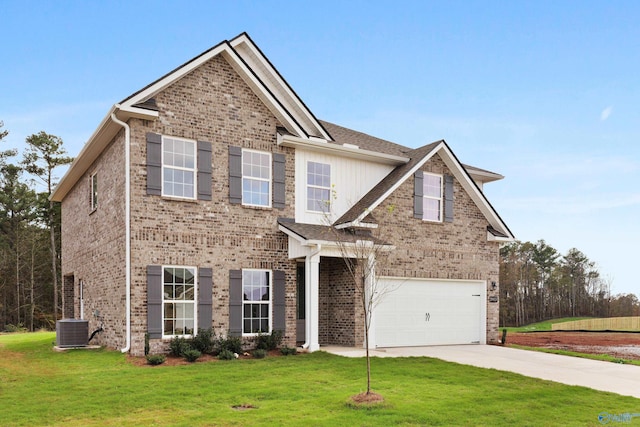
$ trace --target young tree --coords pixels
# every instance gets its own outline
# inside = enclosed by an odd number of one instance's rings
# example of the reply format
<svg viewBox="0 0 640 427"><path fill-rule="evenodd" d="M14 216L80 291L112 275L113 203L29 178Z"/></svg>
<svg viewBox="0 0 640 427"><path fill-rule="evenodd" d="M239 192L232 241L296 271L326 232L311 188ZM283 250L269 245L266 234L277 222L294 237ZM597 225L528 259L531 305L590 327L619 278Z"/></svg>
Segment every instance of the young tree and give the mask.
<svg viewBox="0 0 640 427"><path fill-rule="evenodd" d="M371 383L370 332L373 310L388 293L397 288L386 285L380 281L377 272L383 270L388 259L388 252L394 248L391 244L384 242L379 229L374 232L370 229L359 229L339 230L331 226L336 246L354 285L357 300L361 305L364 327L364 342L366 358L367 380L367 386L365 400L371 401L382 400L382 397L371 391ZM394 209L392 205L386 209L386 214L391 215Z"/></svg>
<svg viewBox="0 0 640 427"><path fill-rule="evenodd" d="M73 158L66 156L66 151L63 147L63 142L61 138L42 132L26 137L27 147L23 162L26 171L40 179L46 186L46 194L48 198L51 194L53 188L56 184L56 178L54 175L54 169L60 166L71 163ZM50 234L50 241L51 263L53 282L53 309L54 319L58 319L58 311L59 307L58 300L58 261L56 231L56 205L53 201L49 201L46 215L46 219Z"/></svg>

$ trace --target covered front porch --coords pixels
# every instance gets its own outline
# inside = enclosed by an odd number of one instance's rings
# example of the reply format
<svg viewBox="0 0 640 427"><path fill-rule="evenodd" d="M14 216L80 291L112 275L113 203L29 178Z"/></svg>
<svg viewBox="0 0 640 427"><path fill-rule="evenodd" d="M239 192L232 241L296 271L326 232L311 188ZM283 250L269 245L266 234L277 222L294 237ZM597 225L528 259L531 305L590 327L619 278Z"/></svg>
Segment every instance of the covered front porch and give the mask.
<svg viewBox="0 0 640 427"><path fill-rule="evenodd" d="M361 292L368 292L374 275L369 273L364 286L357 286L351 273L345 262L345 258L367 265L366 271L374 273L375 258L370 254L366 257L358 251L349 251L348 248L364 241L371 242L372 237L342 230L336 230L329 226L302 224L280 220L280 230L286 233L289 239L288 246L289 258L298 260L297 275L297 341L307 351L318 351L321 345L347 346L363 348L365 343L365 312L363 302L368 297ZM369 348L375 348L375 340L369 336Z"/></svg>

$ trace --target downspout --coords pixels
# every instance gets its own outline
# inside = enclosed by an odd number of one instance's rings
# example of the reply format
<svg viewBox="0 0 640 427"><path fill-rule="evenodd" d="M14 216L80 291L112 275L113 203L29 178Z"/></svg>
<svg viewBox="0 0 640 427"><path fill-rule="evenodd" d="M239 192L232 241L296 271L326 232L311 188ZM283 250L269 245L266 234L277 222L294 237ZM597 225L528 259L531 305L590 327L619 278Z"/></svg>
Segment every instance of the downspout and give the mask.
<svg viewBox="0 0 640 427"><path fill-rule="evenodd" d="M321 252L322 246L321 244L316 244L316 249L306 256L305 261L305 311L307 318L305 322L305 342L302 346L303 349L307 349L310 345L310 341L311 303L311 282L310 278L311 272L311 258L315 256Z"/></svg>
<svg viewBox="0 0 640 427"><path fill-rule="evenodd" d="M126 314L126 342L125 347L120 350L123 353L129 352L131 345L131 254L130 231L130 127L126 122L119 120L116 116L115 112L120 108L120 104L116 104L111 115L112 120L123 127L125 131L125 280Z"/></svg>

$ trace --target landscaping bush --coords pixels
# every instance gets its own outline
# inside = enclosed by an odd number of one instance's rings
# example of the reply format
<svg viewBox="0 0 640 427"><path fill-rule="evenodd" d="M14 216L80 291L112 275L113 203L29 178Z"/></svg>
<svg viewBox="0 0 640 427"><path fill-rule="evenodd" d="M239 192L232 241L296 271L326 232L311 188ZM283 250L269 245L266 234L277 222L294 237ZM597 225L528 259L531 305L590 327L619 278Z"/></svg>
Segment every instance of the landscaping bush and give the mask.
<svg viewBox="0 0 640 427"><path fill-rule="evenodd" d="M280 346L283 339L283 331L278 330L274 330L269 334L259 334L256 338L256 349L271 350L275 350Z"/></svg>
<svg viewBox="0 0 640 427"><path fill-rule="evenodd" d="M291 355L295 355L297 354L297 350L295 347L291 347L285 346L280 349L282 355L286 356Z"/></svg>
<svg viewBox="0 0 640 427"><path fill-rule="evenodd" d="M262 359L266 357L267 355L267 351L263 349L257 349L252 352L252 356L257 359Z"/></svg>
<svg viewBox="0 0 640 427"><path fill-rule="evenodd" d="M219 338L217 345L218 354L226 350L232 353L242 353L242 341L241 337L235 336L229 336L226 338Z"/></svg>
<svg viewBox="0 0 640 427"><path fill-rule="evenodd" d="M199 351L195 349L189 349L184 351L183 356L188 362L194 362L200 357L202 353Z"/></svg>
<svg viewBox="0 0 640 427"><path fill-rule="evenodd" d="M26 332L28 331L21 322L16 325L10 324L5 325L5 332L12 333L17 333Z"/></svg>
<svg viewBox="0 0 640 427"><path fill-rule="evenodd" d="M223 360L231 360L235 359L234 351L233 353L232 351L225 349L224 349L220 351L218 355L218 359Z"/></svg>
<svg viewBox="0 0 640 427"><path fill-rule="evenodd" d="M164 355L158 354L154 354L156 355L147 355L146 358L148 364L153 366L162 364L166 361L166 357Z"/></svg>
<svg viewBox="0 0 640 427"><path fill-rule="evenodd" d="M146 357L149 353L150 349L149 334L147 333L145 333L145 338L144 353Z"/></svg>
<svg viewBox="0 0 640 427"><path fill-rule="evenodd" d="M207 329L199 329L197 334L191 341L191 345L193 349L197 350L203 354L213 354L215 350L216 341L216 337L215 333L211 327Z"/></svg>
<svg viewBox="0 0 640 427"><path fill-rule="evenodd" d="M171 339L169 346L169 351L172 356L183 357L184 353L188 350L192 349L191 343L189 339L184 338L180 337L175 337Z"/></svg>

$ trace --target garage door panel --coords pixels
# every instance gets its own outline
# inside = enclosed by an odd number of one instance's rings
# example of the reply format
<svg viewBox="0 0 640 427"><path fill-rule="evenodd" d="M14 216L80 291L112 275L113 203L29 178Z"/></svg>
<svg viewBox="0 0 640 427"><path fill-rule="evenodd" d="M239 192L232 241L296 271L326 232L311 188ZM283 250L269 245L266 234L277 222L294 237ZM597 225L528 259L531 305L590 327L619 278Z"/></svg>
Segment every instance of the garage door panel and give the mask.
<svg viewBox="0 0 640 427"><path fill-rule="evenodd" d="M377 347L429 345L464 344L479 342L485 320L482 316L483 282L464 282L448 281L403 279L380 279L385 281L384 285L394 290L387 293L375 309L375 334Z"/></svg>

